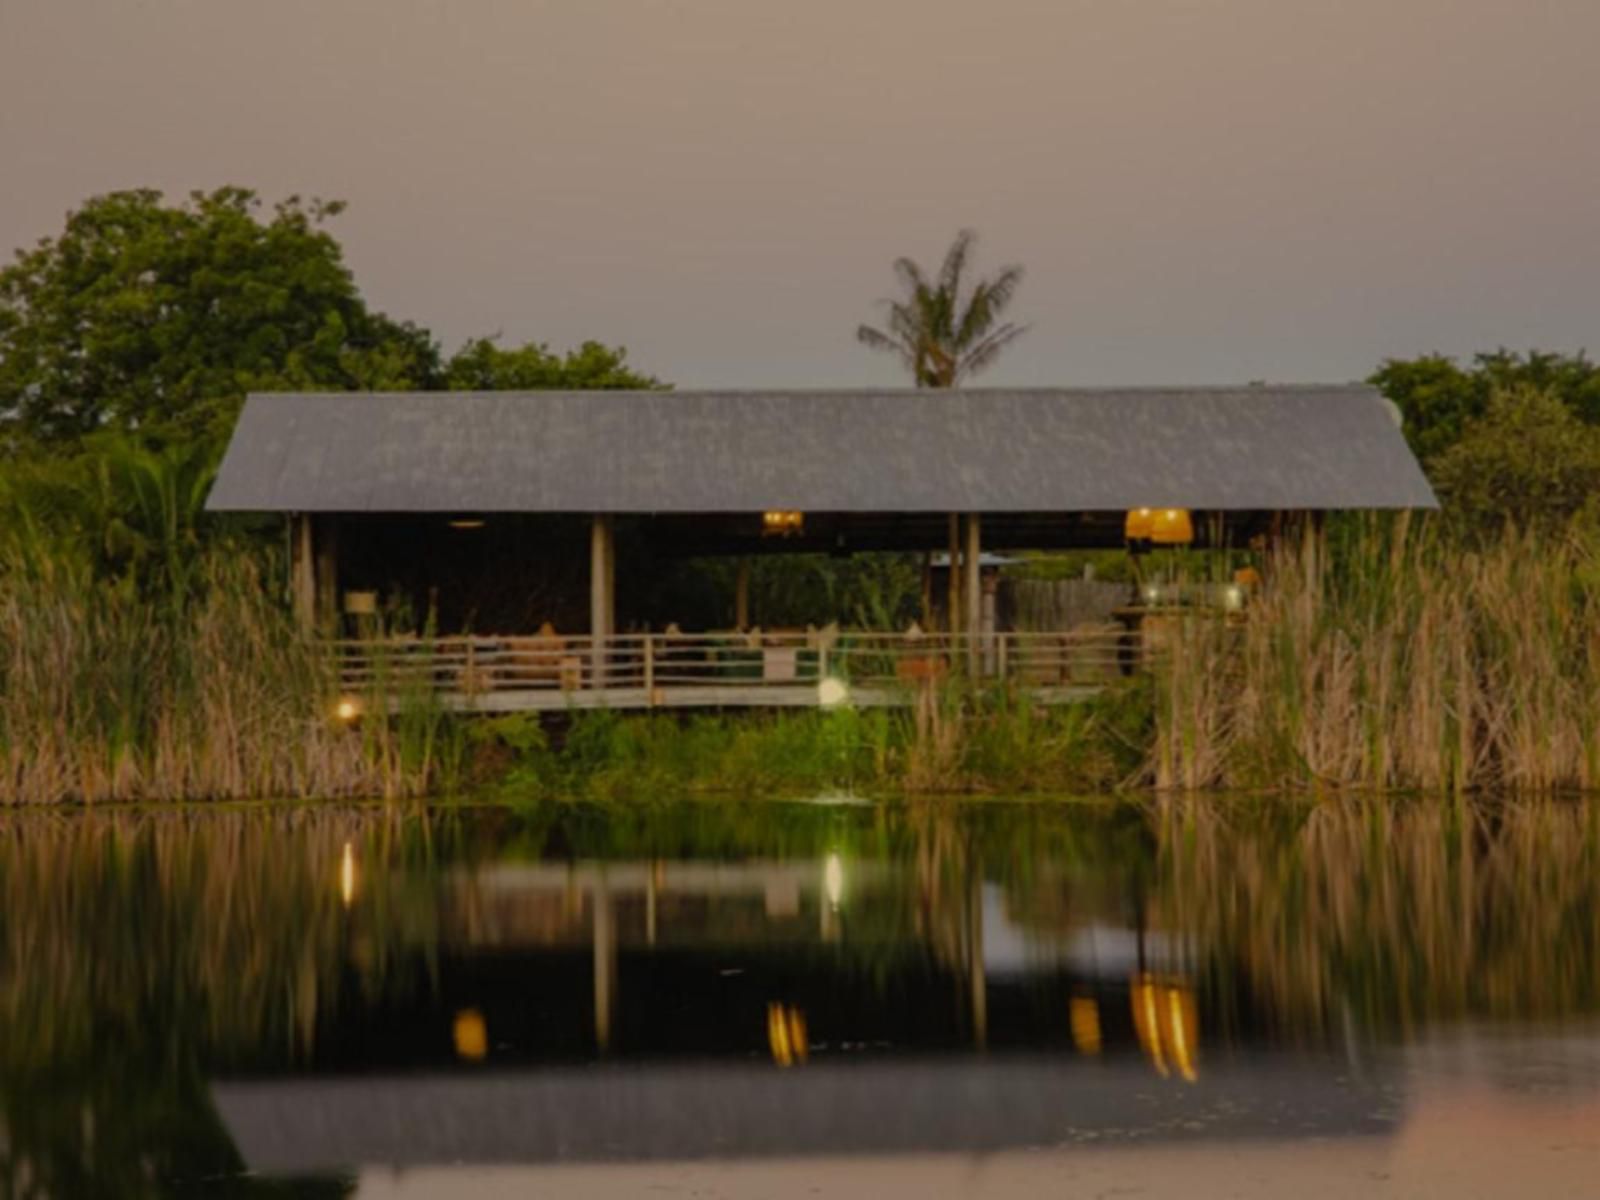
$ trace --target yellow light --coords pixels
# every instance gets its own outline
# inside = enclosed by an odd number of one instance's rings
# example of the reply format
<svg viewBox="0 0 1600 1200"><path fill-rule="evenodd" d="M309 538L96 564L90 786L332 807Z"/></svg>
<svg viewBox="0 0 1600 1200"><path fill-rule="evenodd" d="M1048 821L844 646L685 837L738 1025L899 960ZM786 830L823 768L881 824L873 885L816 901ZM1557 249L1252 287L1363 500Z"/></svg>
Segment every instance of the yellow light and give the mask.
<svg viewBox="0 0 1600 1200"><path fill-rule="evenodd" d="M1074 1044L1080 1053L1089 1056L1098 1055L1102 1047L1102 1032L1097 1001L1092 996L1075 996L1069 1001L1070 1025Z"/></svg>
<svg viewBox="0 0 1600 1200"><path fill-rule="evenodd" d="M801 511L785 510L770 510L763 513L763 536L792 536L803 532L804 515Z"/></svg>
<svg viewBox="0 0 1600 1200"><path fill-rule="evenodd" d="M475 1009L466 1009L456 1014L453 1025L453 1039L456 1052L460 1058L470 1061L480 1061L486 1057L488 1046L486 1023L481 1013Z"/></svg>
<svg viewBox="0 0 1600 1200"><path fill-rule="evenodd" d="M353 722L360 716L361 708L359 702L351 697L342 697L335 706L335 715L338 720L347 724Z"/></svg>
<svg viewBox="0 0 1600 1200"><path fill-rule="evenodd" d="M486 524L485 520L478 518L456 518L448 522L450 528L460 530L474 530L483 528Z"/></svg>
<svg viewBox="0 0 1600 1200"><path fill-rule="evenodd" d="M343 905L347 908L353 903L356 891L356 866L351 842L346 841L343 846L340 873L340 892Z"/></svg>
<svg viewBox="0 0 1600 1200"><path fill-rule="evenodd" d="M1154 520L1154 511L1150 508L1138 508L1128 511L1125 522L1125 538L1130 541L1141 541L1150 539Z"/></svg>
<svg viewBox="0 0 1600 1200"><path fill-rule="evenodd" d="M1146 976L1136 977L1130 989L1130 999L1136 1035L1141 1046L1149 1057L1158 1074L1165 1078L1170 1074L1163 1051L1155 984Z"/></svg>
<svg viewBox="0 0 1600 1200"><path fill-rule="evenodd" d="M1149 537L1155 545L1186 545L1193 542L1194 534L1191 514L1188 509L1169 508L1156 511L1153 515Z"/></svg>
<svg viewBox="0 0 1600 1200"><path fill-rule="evenodd" d="M1188 1082L1195 1082L1199 1076L1194 1064L1197 1023L1193 996L1185 990L1170 986L1167 990L1168 1012L1168 1039L1171 1044L1173 1058L1183 1078Z"/></svg>

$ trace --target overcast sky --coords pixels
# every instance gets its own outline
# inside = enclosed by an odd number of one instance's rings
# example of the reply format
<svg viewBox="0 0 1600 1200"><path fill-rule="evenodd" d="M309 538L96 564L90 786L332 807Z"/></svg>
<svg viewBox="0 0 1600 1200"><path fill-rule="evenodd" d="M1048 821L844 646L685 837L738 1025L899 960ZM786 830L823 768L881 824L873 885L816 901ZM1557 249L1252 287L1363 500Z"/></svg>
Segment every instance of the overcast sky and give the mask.
<svg viewBox="0 0 1600 1200"><path fill-rule="evenodd" d="M66 211L91 193L148 185L176 194L226 183L349 200L334 228L371 303L434 329L450 347L479 332L567 345L589 337L626 344L636 364L685 386L822 386L898 382L897 367L854 344L853 329L893 287L888 264L900 253L933 262L959 226L980 230L979 266L1021 262L1028 274L1015 311L1034 328L985 379L999 385L1358 379L1387 355L1600 344L1600 3L1595 0L252 0L0 0L0 248L56 232Z"/></svg>

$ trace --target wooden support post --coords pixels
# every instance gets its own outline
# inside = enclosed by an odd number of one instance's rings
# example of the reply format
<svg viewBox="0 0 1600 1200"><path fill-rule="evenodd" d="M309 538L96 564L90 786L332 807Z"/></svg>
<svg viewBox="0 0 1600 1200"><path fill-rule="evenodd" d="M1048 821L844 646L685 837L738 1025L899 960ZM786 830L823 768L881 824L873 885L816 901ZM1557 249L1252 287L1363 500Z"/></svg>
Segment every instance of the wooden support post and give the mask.
<svg viewBox="0 0 1600 1200"><path fill-rule="evenodd" d="M614 519L608 514L594 514L591 524L591 612L590 626L591 642L590 687L596 689L604 689L606 681L609 641L614 634L615 613L614 594Z"/></svg>
<svg viewBox="0 0 1600 1200"><path fill-rule="evenodd" d="M752 570L751 560L747 557L739 559L736 575L734 628L741 631L748 630L751 625L750 602L750 590Z"/></svg>
<svg viewBox="0 0 1600 1200"><path fill-rule="evenodd" d="M921 575L920 620L923 630L931 632L933 628L933 599L932 552L924 552Z"/></svg>
<svg viewBox="0 0 1600 1200"><path fill-rule="evenodd" d="M656 702L654 682L654 635L645 633L642 644L643 668L643 683L645 690L647 707L654 708Z"/></svg>
<svg viewBox="0 0 1600 1200"><path fill-rule="evenodd" d="M301 628L308 632L314 628L316 619L316 582L314 566L314 545L312 519L308 514L297 513L290 516L291 601L294 615Z"/></svg>
<svg viewBox="0 0 1600 1200"><path fill-rule="evenodd" d="M964 592L962 610L967 637L969 670L974 674L978 673L982 622L981 576L979 563L981 550L980 517L977 513L969 513L966 518L964 551L963 558Z"/></svg>
<svg viewBox="0 0 1600 1200"><path fill-rule="evenodd" d="M981 577L981 607L980 618L983 670L986 676L996 674L996 645L998 622L998 577L992 572Z"/></svg>
<svg viewBox="0 0 1600 1200"><path fill-rule="evenodd" d="M953 512L949 516L947 602L947 632L954 636L961 629L960 612L960 560L961 554L960 517Z"/></svg>
<svg viewBox="0 0 1600 1200"><path fill-rule="evenodd" d="M316 618L318 627L326 634L336 634L341 610L338 576L338 539L339 529L336 516L324 515L314 519L317 529L315 562Z"/></svg>

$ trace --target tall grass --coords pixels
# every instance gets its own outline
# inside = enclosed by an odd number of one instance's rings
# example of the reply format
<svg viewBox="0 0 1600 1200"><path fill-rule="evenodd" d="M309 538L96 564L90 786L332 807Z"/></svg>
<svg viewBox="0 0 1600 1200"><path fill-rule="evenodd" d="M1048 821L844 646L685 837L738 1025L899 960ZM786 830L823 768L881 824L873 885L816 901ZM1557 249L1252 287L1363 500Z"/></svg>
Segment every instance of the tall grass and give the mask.
<svg viewBox="0 0 1600 1200"><path fill-rule="evenodd" d="M1242 624L1198 617L1183 622L1156 668L1157 721L1144 775L1159 788L1315 789L1348 787L1456 791L1495 786L1540 791L1593 788L1600 780L1600 559L1595 536L1579 526L1558 534L1510 533L1474 548L1402 519L1388 525L1374 520L1338 537L1309 539L1271 562L1261 594Z"/></svg>
<svg viewBox="0 0 1600 1200"><path fill-rule="evenodd" d="M193 587L154 595L125 581L109 582L66 554L11 565L0 574L0 802L167 800L408 794L425 788L433 762L408 751L407 730L376 722L363 733L340 728L330 719L336 689L332 665L324 651L300 635L251 554L208 553L195 564Z"/></svg>

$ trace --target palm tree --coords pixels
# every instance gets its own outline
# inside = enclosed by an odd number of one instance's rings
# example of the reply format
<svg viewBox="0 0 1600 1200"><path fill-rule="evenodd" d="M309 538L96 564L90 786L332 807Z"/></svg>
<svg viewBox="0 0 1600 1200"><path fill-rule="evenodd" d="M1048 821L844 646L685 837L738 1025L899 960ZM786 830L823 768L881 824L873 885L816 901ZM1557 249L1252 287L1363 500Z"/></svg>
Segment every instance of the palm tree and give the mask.
<svg viewBox="0 0 1600 1200"><path fill-rule="evenodd" d="M936 279L931 279L916 262L902 256L893 266L906 294L901 299L884 301L889 313L884 329L860 324L856 339L870 348L896 354L910 371L917 387L952 388L990 365L1004 348L1025 332L1027 327L999 320L1023 278L1021 266L1006 266L990 279L980 279L963 298L963 276L976 236L972 230L961 230L951 244Z"/></svg>

